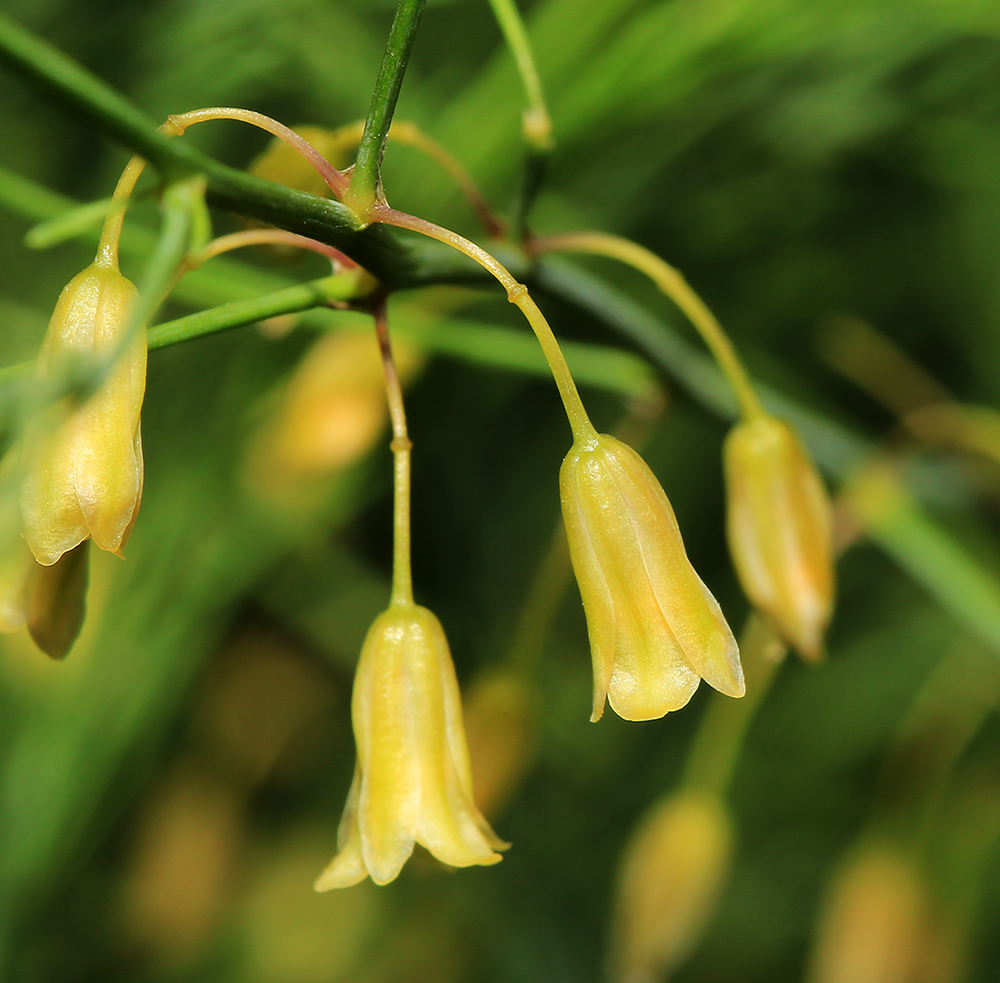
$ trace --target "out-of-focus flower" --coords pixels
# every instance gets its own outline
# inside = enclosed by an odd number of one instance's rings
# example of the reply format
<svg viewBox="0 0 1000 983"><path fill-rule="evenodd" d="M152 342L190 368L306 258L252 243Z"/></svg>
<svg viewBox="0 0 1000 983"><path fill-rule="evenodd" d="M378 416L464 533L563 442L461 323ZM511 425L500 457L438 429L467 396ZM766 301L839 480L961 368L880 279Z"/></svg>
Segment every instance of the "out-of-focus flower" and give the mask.
<svg viewBox="0 0 1000 983"><path fill-rule="evenodd" d="M249 172L255 176L322 197L328 196L332 191L310 161L306 159L293 147L277 137L250 165ZM356 125L350 125L340 130L332 130L310 125L297 126L293 129L335 166L341 167L350 162L350 154L357 146L363 131L363 123Z"/></svg>
<svg viewBox="0 0 1000 983"><path fill-rule="evenodd" d="M442 862L456 867L496 864L505 845L498 839L475 806L459 691L447 642L439 621L428 609L406 602L394 602L371 626L363 646L355 678L352 701L352 717L357 749L357 766L338 834L338 853L316 881L316 891L351 886L370 876L377 885L394 880L418 842Z"/></svg>
<svg viewBox="0 0 1000 983"><path fill-rule="evenodd" d="M475 787L475 800L484 815L494 817L502 811L522 780L533 760L536 712L532 691L523 676L508 670L488 672L475 680L469 689L464 704L465 729Z"/></svg>
<svg viewBox="0 0 1000 983"><path fill-rule="evenodd" d="M745 689L737 644L717 602L698 576L687 557L675 515L659 482L638 454L612 436L602 435L573 445L562 466L560 476L562 506L574 571L578 581L586 614L594 667L593 721L602 716L606 697L620 717L631 720L655 719L687 704L702 678L725 695L740 697Z"/></svg>
<svg viewBox="0 0 1000 983"><path fill-rule="evenodd" d="M44 653L57 660L64 659L80 635L86 615L86 597L89 580L89 541L85 541L63 554L54 564L43 566L31 559L27 585L26 623L29 633L35 643Z"/></svg>
<svg viewBox="0 0 1000 983"><path fill-rule="evenodd" d="M610 977L616 983L654 983L682 962L699 941L712 915L728 866L732 838L731 821L726 808L715 796L687 789L655 805L639 824L626 849L620 869L616 902Z"/></svg>
<svg viewBox="0 0 1000 983"><path fill-rule="evenodd" d="M24 536L38 563L49 566L90 536L101 549L121 553L138 511L144 478L139 419L145 386L146 344L145 328L138 328L100 386L82 405L66 405L65 401L46 410L34 424L26 442L21 507ZM110 358L120 347L138 291L113 265L98 260L71 280L59 297L36 363L37 377L55 380L80 360Z"/></svg>
<svg viewBox="0 0 1000 983"><path fill-rule="evenodd" d="M34 559L22 540L7 544L0 557L0 633L7 633L15 631L24 626L27 616L28 582L30 572L35 563Z"/></svg>
<svg viewBox="0 0 1000 983"><path fill-rule="evenodd" d="M727 529L731 552L745 592L756 607L774 622L781 635L807 659L816 660L822 657L823 636L832 612L834 589L831 507L821 478L793 430L786 423L766 414L743 421L733 428L725 442L724 457L728 496Z"/></svg>
<svg viewBox="0 0 1000 983"><path fill-rule="evenodd" d="M903 853L889 843L871 842L862 845L842 866L833 883L822 914L808 979L812 983L909 983L921 957L927 914L926 891L914 863Z"/></svg>
<svg viewBox="0 0 1000 983"><path fill-rule="evenodd" d="M384 373L377 345L370 335L341 331L322 337L304 359L289 382L271 419L265 424L250 450L249 477L257 488L279 495L289 483L342 470L357 461L372 448L387 422ZM415 348L395 338L392 345L399 373L404 381L413 375L420 361Z"/></svg>

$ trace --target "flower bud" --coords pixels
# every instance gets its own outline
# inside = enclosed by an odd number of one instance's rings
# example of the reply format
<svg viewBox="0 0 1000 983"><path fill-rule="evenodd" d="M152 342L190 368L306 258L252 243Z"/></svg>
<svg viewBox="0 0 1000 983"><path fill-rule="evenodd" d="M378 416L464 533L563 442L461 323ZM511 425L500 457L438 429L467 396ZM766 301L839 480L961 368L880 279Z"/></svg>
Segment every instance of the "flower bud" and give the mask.
<svg viewBox="0 0 1000 983"><path fill-rule="evenodd" d="M627 846L620 870L616 901L611 978L616 983L654 983L684 960L700 939L710 919L727 870L732 838L731 819L718 798L695 791L682 791L657 804L640 823Z"/></svg>
<svg viewBox="0 0 1000 983"><path fill-rule="evenodd" d="M339 852L314 884L318 891L350 886L370 875L375 884L385 884L395 879L418 841L443 863L458 867L493 864L502 859L496 851L507 846L498 839L475 806L459 691L446 638L439 622L429 610L411 603L395 602L372 624L364 643L356 673L352 699L352 717L357 750L357 766L338 834Z"/></svg>
<svg viewBox="0 0 1000 983"><path fill-rule="evenodd" d="M48 566L90 536L100 548L120 554L139 508L143 477L140 431L140 414L145 384L146 354L145 330L140 327L96 391L81 405L66 405L66 401L43 412L35 424L27 442L21 504L24 537L39 563ZM57 379L74 360L108 358L119 349L137 293L134 285L112 266L96 262L72 279L60 295L35 367L39 378Z"/></svg>
<svg viewBox="0 0 1000 983"><path fill-rule="evenodd" d="M560 481L562 505L572 562L584 604L594 668L593 721L601 718L606 697L620 717L631 720L655 719L687 704L702 678L725 695L739 697L745 689L737 644L719 606L693 568L685 552L676 518L663 489L639 454L608 434L576 442L561 467Z"/></svg>
<svg viewBox="0 0 1000 983"><path fill-rule="evenodd" d="M844 864L835 878L822 914L808 979L812 983L909 983L923 956L922 944L925 940L927 909L926 890L912 861L892 845L872 842L861 846Z"/></svg>
<svg viewBox="0 0 1000 983"><path fill-rule="evenodd" d="M728 497L727 531L732 555L743 587L753 604L773 621L781 635L805 657L814 660L822 657L823 635L831 615L834 590L831 507L821 479L793 430L785 422L764 414L737 424L725 441L724 458Z"/></svg>

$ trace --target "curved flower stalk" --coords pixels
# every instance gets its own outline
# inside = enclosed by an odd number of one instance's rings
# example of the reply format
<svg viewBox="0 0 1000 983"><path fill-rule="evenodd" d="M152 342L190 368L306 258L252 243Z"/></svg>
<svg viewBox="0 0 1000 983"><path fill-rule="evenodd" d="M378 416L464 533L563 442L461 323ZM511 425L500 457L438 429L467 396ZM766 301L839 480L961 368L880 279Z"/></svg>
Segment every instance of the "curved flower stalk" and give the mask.
<svg viewBox="0 0 1000 983"><path fill-rule="evenodd" d="M596 232L581 232L537 238L530 244L535 253L559 250L585 252L617 259L645 273L685 313L712 353L736 395L742 418L725 441L724 458L727 486L727 524L730 549L744 592L758 610L771 619L784 639L812 662L822 657L824 633L832 613L834 594L834 568L831 533L831 507L819 473L791 426L766 412L732 343L714 315L677 270L644 247L619 237Z"/></svg>
<svg viewBox="0 0 1000 983"><path fill-rule="evenodd" d="M606 697L617 714L628 720L656 719L687 704L703 678L723 694L741 698L745 688L737 644L717 602L696 573L687 557L673 510L658 481L636 451L609 435L595 435L593 439L575 442L560 471L561 498L571 557L585 607L594 667L593 721L602 717Z"/></svg>
<svg viewBox="0 0 1000 983"><path fill-rule="evenodd" d="M832 535L832 509L820 476L791 427L768 414L737 423L723 445L727 491L727 530L731 551L741 582L754 605L774 622L783 637L807 659L815 661L823 656L823 636L833 610L834 578Z"/></svg>
<svg viewBox="0 0 1000 983"><path fill-rule="evenodd" d="M459 249L494 275L529 322L546 356L569 420L575 441L560 470L561 496L572 561L586 613L594 668L593 721L600 719L607 696L618 715L631 720L655 719L687 704L702 678L727 695L743 696L744 686L737 644L719 606L688 561L674 513L661 486L640 456L614 437L599 434L592 425L552 330L525 288L489 253L460 235L380 203L371 208L368 218L416 231Z"/></svg>
<svg viewBox="0 0 1000 983"><path fill-rule="evenodd" d="M437 617L413 601L410 559L410 451L401 388L391 350L383 303L376 308L376 326L382 354L393 430L394 476L394 548L392 593L389 608L375 620L365 640L356 673L352 698L352 720L357 748L356 771L338 833L338 853L314 884L317 891L350 886L369 876L380 885L394 880L418 842L444 863L458 867L495 864L506 845L498 839L476 807L458 685L446 638Z"/></svg>
<svg viewBox="0 0 1000 983"><path fill-rule="evenodd" d="M34 424L26 442L21 507L24 537L38 562L46 567L90 537L102 549L121 554L139 509L143 480L140 417L145 385L146 357L145 326L132 326L130 317L138 296L135 286L118 269L118 244L124 206L143 164L134 159L123 173L114 196L115 206L106 221L95 261L66 285L58 300L36 363L37 378L59 380L72 369L74 360L112 358L117 359L95 392L81 405L68 405L66 400L47 409Z"/></svg>

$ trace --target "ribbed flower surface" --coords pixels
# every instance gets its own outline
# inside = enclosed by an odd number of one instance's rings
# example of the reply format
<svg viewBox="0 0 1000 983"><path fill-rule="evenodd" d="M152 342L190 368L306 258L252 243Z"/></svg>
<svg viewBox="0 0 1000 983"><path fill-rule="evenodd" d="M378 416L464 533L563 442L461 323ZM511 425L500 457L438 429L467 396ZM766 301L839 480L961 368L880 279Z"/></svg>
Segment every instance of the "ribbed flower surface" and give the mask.
<svg viewBox="0 0 1000 983"><path fill-rule="evenodd" d="M687 704L702 678L728 696L743 696L744 685L737 644L717 602L695 572L685 551L677 521L662 487L639 454L609 435L595 435L592 439L575 442L561 468L560 479L562 506L573 566L580 589L586 615L594 668L593 721L602 715L606 698L619 716L631 720L655 719Z"/></svg>
<svg viewBox="0 0 1000 983"><path fill-rule="evenodd" d="M339 852L315 883L318 891L350 886L370 875L375 884L393 881L418 842L442 862L457 867L496 863L505 844L497 838L474 804L472 782L459 691L445 635L437 618L427 608L396 602L373 623L366 638L357 669L352 700L352 716L357 749L357 767L338 835Z"/></svg>
<svg viewBox="0 0 1000 983"><path fill-rule="evenodd" d="M782 421L766 415L736 425L726 439L724 454L728 501L727 528L731 552L744 590L754 605L774 622L779 632L807 658L819 659L823 652L823 635L831 616L834 594L834 577L831 535L831 507L821 479L792 429Z"/></svg>
<svg viewBox="0 0 1000 983"><path fill-rule="evenodd" d="M50 565L89 536L104 550L121 551L139 507L143 478L143 466L140 435L140 414L145 385L146 355L145 331L141 328L95 394L79 407L54 406L42 414L29 434L21 506L24 536L39 563ZM52 317L35 368L40 378L57 378L74 359L108 357L118 349L137 293L133 284L116 270L95 263L76 276L63 290Z"/></svg>

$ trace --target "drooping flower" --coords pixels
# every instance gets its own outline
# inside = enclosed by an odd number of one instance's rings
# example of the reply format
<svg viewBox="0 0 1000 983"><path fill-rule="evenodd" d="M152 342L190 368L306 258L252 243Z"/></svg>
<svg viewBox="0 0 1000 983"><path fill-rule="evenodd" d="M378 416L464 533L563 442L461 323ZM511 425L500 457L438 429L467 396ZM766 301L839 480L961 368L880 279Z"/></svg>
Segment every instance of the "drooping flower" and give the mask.
<svg viewBox="0 0 1000 983"><path fill-rule="evenodd" d="M732 823L728 810L715 795L686 788L653 805L631 836L620 866L616 896L613 948L610 970L613 983L654 983L675 969L699 942L711 918L728 869L732 840Z"/></svg>
<svg viewBox="0 0 1000 983"><path fill-rule="evenodd" d="M737 424L726 438L724 454L728 504L727 527L730 548L744 591L757 608L773 621L781 635L805 657L814 661L822 656L823 636L832 612L834 589L831 507L820 476L791 427L771 415L761 414Z"/></svg>
<svg viewBox="0 0 1000 983"><path fill-rule="evenodd" d="M654 719L687 704L702 678L725 695L742 696L745 689L737 644L719 606L689 562L671 504L650 469L635 451L610 435L596 435L575 441L560 470L562 506L572 561L586 613L594 670L593 721L602 716L606 697L619 715L628 720Z"/></svg>
<svg viewBox="0 0 1000 983"><path fill-rule="evenodd" d="M26 442L21 507L24 536L39 564L49 566L90 536L100 548L120 554L139 508L143 479L140 416L145 384L146 356L145 329L139 326L96 391L80 405L67 405L67 399L45 410L35 422ZM100 259L72 279L59 297L36 363L36 376L55 380L84 359L97 360L114 356L120 349L138 291L118 270L116 265Z"/></svg>
<svg viewBox="0 0 1000 983"><path fill-rule="evenodd" d="M810 983L855 983L862 980L874 983L893 983L920 978L919 970L925 968L932 928L928 892L924 876L912 856L893 842L873 837L859 843L840 864L830 884L817 929L807 978Z"/></svg>
<svg viewBox="0 0 1000 983"><path fill-rule="evenodd" d="M316 881L316 891L352 886L369 875L376 884L385 884L395 879L418 842L439 860L454 867L495 864L506 844L499 840L474 804L470 766L463 725L460 696L447 641L438 619L427 609L408 602L395 601L374 622L363 645L353 688L352 717L357 749L357 766L338 834L338 853Z"/></svg>

